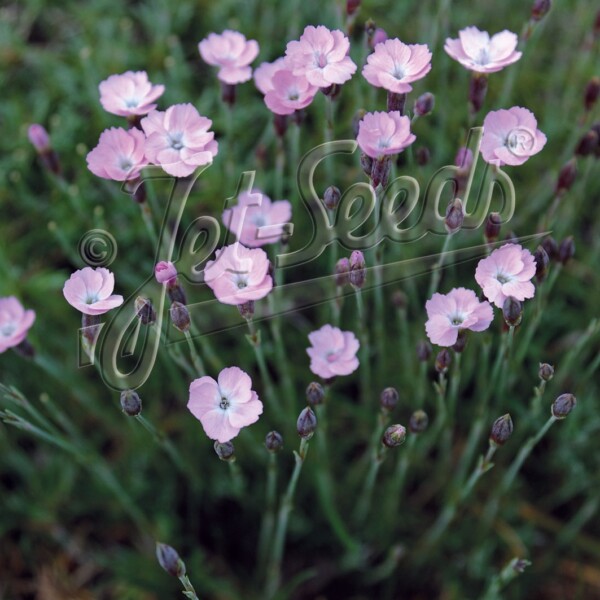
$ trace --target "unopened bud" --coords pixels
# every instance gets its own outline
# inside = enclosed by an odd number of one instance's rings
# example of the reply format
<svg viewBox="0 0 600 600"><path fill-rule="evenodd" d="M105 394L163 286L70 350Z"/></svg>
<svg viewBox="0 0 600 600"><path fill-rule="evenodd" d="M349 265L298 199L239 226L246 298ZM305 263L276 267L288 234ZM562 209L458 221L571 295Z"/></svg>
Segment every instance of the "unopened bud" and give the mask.
<svg viewBox="0 0 600 600"><path fill-rule="evenodd" d="M240 314L244 319L248 320L253 318L255 311L255 302L252 300L250 300L237 306Z"/></svg>
<svg viewBox="0 0 600 600"><path fill-rule="evenodd" d="M215 441L214 446L215 453L216 453L220 460L230 462L235 460L235 449L234 444L230 441L222 443Z"/></svg>
<svg viewBox="0 0 600 600"><path fill-rule="evenodd" d="M406 430L403 426L399 424L395 424L387 428L384 433L382 437L382 444L389 448L393 448L401 445L405 441L406 437Z"/></svg>
<svg viewBox="0 0 600 600"><path fill-rule="evenodd" d="M185 564L179 556L176 550L167 544L157 543L156 546L156 553L157 559L160 565L166 572L175 577L181 577L185 575L186 571Z"/></svg>
<svg viewBox="0 0 600 600"><path fill-rule="evenodd" d="M600 77L594 76L587 85L585 90L584 99L584 103L586 111L590 111L596 103L600 94Z"/></svg>
<svg viewBox="0 0 600 600"><path fill-rule="evenodd" d="M536 22L541 20L549 11L551 6L551 0L534 0L533 7L532 5L531 19Z"/></svg>
<svg viewBox="0 0 600 600"><path fill-rule="evenodd" d="M366 279L366 265L363 253L360 251L356 250L351 253L349 261L350 270L349 273L349 283L355 288L360 289L364 286Z"/></svg>
<svg viewBox="0 0 600 600"><path fill-rule="evenodd" d="M189 312L186 306L178 302L173 302L170 308L170 315L173 325L180 331L184 333L190 330L190 317Z"/></svg>
<svg viewBox="0 0 600 600"><path fill-rule="evenodd" d="M539 378L546 382L550 381L554 375L554 367L547 363L540 363L539 368Z"/></svg>
<svg viewBox="0 0 600 600"><path fill-rule="evenodd" d="M138 296L135 301L135 311L137 316L140 320L143 325L150 325L156 323L156 314L152 303L150 299L140 296Z"/></svg>
<svg viewBox="0 0 600 600"><path fill-rule="evenodd" d="M477 113L481 108L487 92L488 82L487 76L484 74L474 73L471 78L469 92L469 100L473 114Z"/></svg>
<svg viewBox="0 0 600 600"><path fill-rule="evenodd" d="M341 196L340 190L334 186L330 186L324 191L323 201L326 207L330 210L335 210L339 203Z"/></svg>
<svg viewBox="0 0 600 600"><path fill-rule="evenodd" d="M50 139L47 131L42 125L38 124L31 124L28 130L28 137L31 143L34 147L37 152L41 154L46 152L50 150Z"/></svg>
<svg viewBox="0 0 600 600"><path fill-rule="evenodd" d="M430 161L431 155L429 150L426 146L422 146L417 149L416 154L416 161L419 166L426 166Z"/></svg>
<svg viewBox="0 0 600 600"><path fill-rule="evenodd" d="M265 440L265 446L270 453L276 453L280 451L283 447L283 437L279 432L275 431L271 431L266 435Z"/></svg>
<svg viewBox="0 0 600 600"><path fill-rule="evenodd" d="M504 444L510 437L513 431L513 423L509 414L505 414L494 421L490 434L490 442L500 446Z"/></svg>
<svg viewBox="0 0 600 600"><path fill-rule="evenodd" d="M489 244L497 240L500 234L502 222L500 214L496 212L493 212L488 215L488 217L486 221L484 233L485 239Z"/></svg>
<svg viewBox="0 0 600 600"><path fill-rule="evenodd" d="M450 234L454 233L462 227L464 220L464 212L462 203L460 199L457 198L450 202L446 210L445 222L444 220L446 230Z"/></svg>
<svg viewBox="0 0 600 600"><path fill-rule="evenodd" d="M451 355L448 349L444 348L437 355L435 361L435 368L438 373L442 374L447 372L452 360Z"/></svg>
<svg viewBox="0 0 600 600"><path fill-rule="evenodd" d="M512 327L519 325L522 319L523 311L523 303L510 295L503 303L502 313L506 324Z"/></svg>
<svg viewBox="0 0 600 600"><path fill-rule="evenodd" d="M414 114L420 117L428 115L432 112L435 104L435 97L431 92L426 92L417 98L414 104Z"/></svg>
<svg viewBox="0 0 600 600"><path fill-rule="evenodd" d="M576 179L577 173L576 160L574 157L564 165L559 173L556 186L556 194L560 195L569 190L572 186Z"/></svg>
<svg viewBox="0 0 600 600"><path fill-rule="evenodd" d="M557 397L553 403L551 409L552 414L555 418L560 419L564 419L573 409L576 405L576 397L572 394L566 393Z"/></svg>
<svg viewBox="0 0 600 600"><path fill-rule="evenodd" d="M466 330L459 330L457 337L457 341L455 343L451 348L457 353L462 353L467 345L468 338Z"/></svg>
<svg viewBox="0 0 600 600"><path fill-rule="evenodd" d="M598 134L594 129L590 129L579 141L576 147L575 151L575 155L580 156L588 156L594 153L599 143L599 138Z"/></svg>
<svg viewBox="0 0 600 600"><path fill-rule="evenodd" d="M371 49L373 49L380 43L385 42L388 38L386 31L382 28L376 28L372 36L368 40L368 44Z"/></svg>
<svg viewBox="0 0 600 600"><path fill-rule="evenodd" d="M365 33L367 34L368 38L372 38L375 33L377 28L376 25L375 21L373 19L369 18L365 23Z"/></svg>
<svg viewBox="0 0 600 600"><path fill-rule="evenodd" d="M569 236L562 241L559 247L558 254L558 260L564 265L574 256L575 252L575 246L573 237Z"/></svg>
<svg viewBox="0 0 600 600"><path fill-rule="evenodd" d="M416 350L417 357L420 362L427 362L430 358L432 353L432 349L431 344L425 340L421 340L417 343Z"/></svg>
<svg viewBox="0 0 600 600"><path fill-rule="evenodd" d="M300 437L309 440L313 435L317 425L316 415L310 407L306 407L301 412L297 420L297 431Z"/></svg>
<svg viewBox="0 0 600 600"><path fill-rule="evenodd" d="M168 287L172 287L177 284L177 278L178 274L177 270L175 266L172 262L168 261L159 261L155 266L155 277L158 283L167 285Z"/></svg>
<svg viewBox="0 0 600 600"><path fill-rule="evenodd" d="M543 246L539 246L534 253L534 259L536 267L536 278L538 282L543 281L546 277L548 265L550 260L548 255L546 251Z"/></svg>
<svg viewBox="0 0 600 600"><path fill-rule="evenodd" d="M306 396L307 402L310 406L314 406L322 404L325 396L325 392L321 384L317 382L311 382L308 386L306 390Z"/></svg>
<svg viewBox="0 0 600 600"><path fill-rule="evenodd" d="M361 4L361 0L347 0L346 5L346 12L348 16L353 16L358 10Z"/></svg>
<svg viewBox="0 0 600 600"><path fill-rule="evenodd" d="M427 429L429 421L428 415L422 410L417 410L411 415L409 423L409 431L412 433L422 433Z"/></svg>
<svg viewBox="0 0 600 600"><path fill-rule="evenodd" d="M131 416L136 416L140 414L142 409L142 403L140 398L138 394L133 390L123 390L120 395L120 402L122 410L126 415Z"/></svg>
<svg viewBox="0 0 600 600"><path fill-rule="evenodd" d="M399 399L399 395L397 390L392 387L388 387L383 390L380 396L380 405L383 410L387 411L391 411L395 408L398 403Z"/></svg>
<svg viewBox="0 0 600 600"><path fill-rule="evenodd" d="M337 286L341 287L349 283L350 262L348 258L342 258L337 261L335 268L335 281Z"/></svg>
<svg viewBox="0 0 600 600"><path fill-rule="evenodd" d="M556 241L553 237L548 237L543 240L542 245L548 256L550 260L554 260L558 258L558 245Z"/></svg>

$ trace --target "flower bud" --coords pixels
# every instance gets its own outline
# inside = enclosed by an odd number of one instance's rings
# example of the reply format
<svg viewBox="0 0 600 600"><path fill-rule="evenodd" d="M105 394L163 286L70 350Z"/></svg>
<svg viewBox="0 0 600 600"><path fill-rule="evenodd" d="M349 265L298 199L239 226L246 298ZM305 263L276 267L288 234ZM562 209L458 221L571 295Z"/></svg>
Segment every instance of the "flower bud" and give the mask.
<svg viewBox="0 0 600 600"><path fill-rule="evenodd" d="M383 390L380 396L380 405L383 410L387 411L391 411L395 408L398 403L399 399L399 395L397 390L392 387L388 387Z"/></svg>
<svg viewBox="0 0 600 600"><path fill-rule="evenodd" d="M513 423L509 414L505 414L494 421L489 438L490 442L498 446L502 446L510 437L513 431Z"/></svg>
<svg viewBox="0 0 600 600"><path fill-rule="evenodd" d="M173 302L170 308L170 315L173 325L180 331L184 333L189 331L191 322L189 312L186 306L178 302Z"/></svg>
<svg viewBox="0 0 600 600"><path fill-rule="evenodd" d="M311 382L308 386L306 390L306 396L307 402L310 406L314 406L322 404L325 396L325 392L321 384L317 382Z"/></svg>
<svg viewBox="0 0 600 600"><path fill-rule="evenodd" d="M393 448L401 445L405 441L406 437L406 430L403 426L399 424L395 424L387 428L384 433L382 437L382 444L389 448Z"/></svg>
<svg viewBox="0 0 600 600"><path fill-rule="evenodd" d="M513 327L519 325L522 319L523 311L523 303L510 295L503 303L502 313L505 321L508 326Z"/></svg>
<svg viewBox="0 0 600 600"><path fill-rule="evenodd" d="M374 160L371 157L364 153L362 153L360 157L360 163L364 173L370 178L372 173Z"/></svg>
<svg viewBox="0 0 600 600"><path fill-rule="evenodd" d="M430 114L433 110L435 103L435 97L431 92L426 92L417 98L414 104L414 114L420 117Z"/></svg>
<svg viewBox="0 0 600 600"><path fill-rule="evenodd" d="M474 73L471 78L469 92L469 100L471 107L472 113L477 113L481 108L486 95L488 84L487 76L483 74Z"/></svg>
<svg viewBox="0 0 600 600"><path fill-rule="evenodd" d="M493 212L488 215L485 226L484 235L485 239L488 243L492 243L497 240L500 234L502 222L500 214L496 212Z"/></svg>
<svg viewBox="0 0 600 600"><path fill-rule="evenodd" d="M579 141L576 147L575 152L575 156L587 156L595 152L599 142L599 138L598 134L594 129L590 129Z"/></svg>
<svg viewBox="0 0 600 600"><path fill-rule="evenodd" d="M156 264L155 269L155 277L158 283L165 284L170 287L176 284L178 272L175 266L172 262L168 261L161 261Z"/></svg>
<svg viewBox="0 0 600 600"><path fill-rule="evenodd" d="M317 425L316 415L310 407L305 407L299 415L297 422L297 432L301 438L309 440L313 435Z"/></svg>
<svg viewBox="0 0 600 600"><path fill-rule="evenodd" d="M532 20L538 22L547 14L550 9L551 5L551 0L535 0L532 7L531 18Z"/></svg>
<svg viewBox="0 0 600 600"><path fill-rule="evenodd" d="M349 277L350 267L350 262L348 258L342 258L337 261L335 268L335 282L338 287L342 287L345 285L350 283Z"/></svg>
<svg viewBox="0 0 600 600"><path fill-rule="evenodd" d="M429 421L428 415L422 410L417 410L411 415L409 423L409 431L412 433L422 433L427 429Z"/></svg>
<svg viewBox="0 0 600 600"><path fill-rule="evenodd" d="M429 150L426 146L422 146L417 149L416 154L416 161L419 166L426 166L430 161L431 155Z"/></svg>
<svg viewBox="0 0 600 600"><path fill-rule="evenodd" d="M572 394L566 393L557 397L553 403L551 409L552 414L555 418L560 419L564 419L573 409L576 405L576 397Z"/></svg>
<svg viewBox="0 0 600 600"><path fill-rule="evenodd" d="M574 256L575 252L575 246L573 236L569 236L562 241L559 247L558 254L558 260L564 265Z"/></svg>
<svg viewBox="0 0 600 600"><path fill-rule="evenodd" d="M548 237L543 240L542 245L548 256L550 260L554 260L558 258L558 245L555 239L551 237Z"/></svg>
<svg viewBox="0 0 600 600"><path fill-rule="evenodd" d="M446 211L445 222L445 227L448 233L452 234L459 230L462 226L464 221L464 212L462 203L460 199L457 198L448 204Z"/></svg>
<svg viewBox="0 0 600 600"><path fill-rule="evenodd" d="M554 367L547 363L540 363L539 368L539 378L546 382L550 381L554 375Z"/></svg>
<svg viewBox="0 0 600 600"><path fill-rule="evenodd" d="M417 343L416 350L417 357L420 362L426 362L430 359L432 352L432 348L430 343L426 340L421 340Z"/></svg>
<svg viewBox="0 0 600 600"><path fill-rule="evenodd" d="M142 403L140 398L138 394L133 390L123 390L120 395L120 402L122 410L126 415L131 416L136 416L140 414L142 410Z"/></svg>
<svg viewBox="0 0 600 600"><path fill-rule="evenodd" d="M135 301L135 311L137 316L140 320L143 325L153 325L156 321L156 313L154 309L153 305L150 299L140 296L138 296Z"/></svg>
<svg viewBox="0 0 600 600"><path fill-rule="evenodd" d="M324 191L323 201L326 207L330 210L335 210L339 203L341 196L340 190L334 186L330 186Z"/></svg>
<svg viewBox="0 0 600 600"><path fill-rule="evenodd" d="M369 46L373 49L377 46L377 44L385 42L388 38L386 31L382 28L376 28L373 34L368 41Z"/></svg>
<svg viewBox="0 0 600 600"><path fill-rule="evenodd" d="M349 273L349 281L352 286L360 290L364 286L366 279L366 266L363 252L355 250L351 254L349 261L350 270Z"/></svg>
<svg viewBox="0 0 600 600"><path fill-rule="evenodd" d="M186 573L186 568L184 563L179 556L175 549L168 545L156 542L156 553L157 559L160 565L166 572L175 577L183 577Z"/></svg>
<svg viewBox="0 0 600 600"><path fill-rule="evenodd" d="M35 349L31 343L26 339L25 339L15 346L12 347L12 350L22 357L25 358L30 359L34 358L36 353Z"/></svg>
<svg viewBox="0 0 600 600"><path fill-rule="evenodd" d="M596 103L600 94L600 77L594 76L587 85L585 90L584 99L584 104L586 111L590 111Z"/></svg>
<svg viewBox="0 0 600 600"><path fill-rule="evenodd" d="M370 18L365 22L365 32L368 38L371 39L374 35L376 31L376 24L374 20Z"/></svg>
<svg viewBox="0 0 600 600"><path fill-rule="evenodd" d="M447 348L443 348L437 355L435 361L435 368L438 373L443 374L447 372L452 360L451 355Z"/></svg>
<svg viewBox="0 0 600 600"><path fill-rule="evenodd" d="M546 276L547 272L547 268L550 260L548 255L546 251L543 246L539 246L534 253L534 259L536 267L536 278L539 283L544 280Z"/></svg>
<svg viewBox="0 0 600 600"><path fill-rule="evenodd" d="M176 302L187 306L187 301L185 293L183 289L179 284L176 279L173 286L167 285L167 292L170 299L172 303Z"/></svg>
<svg viewBox="0 0 600 600"><path fill-rule="evenodd" d="M559 173L557 181L555 193L561 195L570 189L575 181L577 174L576 160L574 157L564 165Z"/></svg>
<svg viewBox="0 0 600 600"><path fill-rule="evenodd" d="M401 290L395 290L392 294L392 302L395 308L402 310L406 308L408 303L408 299L405 293Z"/></svg>
<svg viewBox="0 0 600 600"><path fill-rule="evenodd" d="M283 447L283 437L279 432L275 431L270 431L265 438L265 446L270 453L276 453L280 451Z"/></svg>
<svg viewBox="0 0 600 600"><path fill-rule="evenodd" d="M49 135L45 128L39 124L31 124L28 130L28 137L31 143L39 154L47 153L51 148Z"/></svg>
<svg viewBox="0 0 600 600"><path fill-rule="evenodd" d="M253 318L255 311L255 302L252 300L250 300L237 306L240 314L244 319L248 320Z"/></svg>
<svg viewBox="0 0 600 600"><path fill-rule="evenodd" d="M235 460L235 449L234 444L230 441L222 443L215 441L214 444L214 449L219 459L223 461L230 462Z"/></svg>
<svg viewBox="0 0 600 600"><path fill-rule="evenodd" d="M466 330L459 330L457 337L457 341L455 343L452 347L453 351L457 353L462 353L467 345L468 338Z"/></svg>
<svg viewBox="0 0 600 600"><path fill-rule="evenodd" d="M361 4L361 0L347 0L346 3L346 12L348 16L353 16L358 10Z"/></svg>

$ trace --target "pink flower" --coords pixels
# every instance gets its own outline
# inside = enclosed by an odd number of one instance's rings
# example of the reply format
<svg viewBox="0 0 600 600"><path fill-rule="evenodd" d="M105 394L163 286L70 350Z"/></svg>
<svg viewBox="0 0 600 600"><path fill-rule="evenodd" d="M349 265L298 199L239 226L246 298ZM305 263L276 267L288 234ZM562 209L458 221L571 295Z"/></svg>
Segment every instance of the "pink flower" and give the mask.
<svg viewBox="0 0 600 600"><path fill-rule="evenodd" d="M272 89L265 94L264 101L268 108L274 113L280 115L288 115L307 107L313 100L319 88L310 84L304 76L293 74L291 70L283 69L274 73L271 81Z"/></svg>
<svg viewBox="0 0 600 600"><path fill-rule="evenodd" d="M223 222L227 228L235 234L239 242L250 248L261 246L279 241L284 232L284 226L290 221L292 214L291 204L286 199L272 202L270 198L258 190L253 190L252 193L245 192L239 193L238 204L224 211L222 217Z"/></svg>
<svg viewBox="0 0 600 600"><path fill-rule="evenodd" d="M490 38L489 33L481 31L475 27L467 27L459 32L459 39L453 39L447 38L444 49L452 57L469 70L479 73L490 73L500 71L505 67L516 62L521 57L522 53L516 50L518 39L516 34L506 30L496 34Z"/></svg>
<svg viewBox="0 0 600 600"><path fill-rule="evenodd" d="M263 411L263 405L256 392L251 389L252 381L248 374L236 366L223 369L218 376L218 382L211 377L205 376L195 380L190 384L189 393L188 409L201 423L207 436L221 443L227 442L238 435L242 428L256 422Z"/></svg>
<svg viewBox="0 0 600 600"><path fill-rule="evenodd" d="M325 88L335 84L342 84L350 79L358 68L348 55L350 46L348 38L339 30L332 31L321 25L317 27L311 26L306 27L299 41L290 41L287 45L286 52L293 74L306 77L309 83L320 88Z"/></svg>
<svg viewBox="0 0 600 600"><path fill-rule="evenodd" d="M405 94L412 90L411 83L424 77L431 70L431 53L426 45L422 44L408 45L397 39L390 39L375 46L375 51L367 57L367 63L364 67L362 73L365 78L372 86L384 88L392 93Z"/></svg>
<svg viewBox="0 0 600 600"><path fill-rule="evenodd" d="M460 330L469 329L477 332L486 330L490 325L493 319L493 309L488 302L480 302L474 291L460 287L453 289L446 295L435 293L426 303L426 308L428 319L425 325L427 335L432 343L442 346L451 346L455 344Z"/></svg>
<svg viewBox="0 0 600 600"><path fill-rule="evenodd" d="M270 264L266 254L261 248L249 249L237 242L216 251L216 259L207 263L204 272L205 282L213 291L217 299L224 304L237 305L263 298L271 291L273 284L269 271Z"/></svg>
<svg viewBox="0 0 600 600"><path fill-rule="evenodd" d="M313 373L325 379L331 378L340 375L347 375L355 371L360 366L356 354L360 345L353 332L343 331L328 324L307 335L312 346L306 349L311 359L310 368Z"/></svg>
<svg viewBox="0 0 600 600"><path fill-rule="evenodd" d="M63 295L72 306L81 312L88 315L98 315L103 314L123 303L123 297L119 295L113 295L114 283L114 274L105 268L96 268L86 267L72 274L69 280L65 282L63 289Z"/></svg>
<svg viewBox="0 0 600 600"><path fill-rule="evenodd" d="M261 63L254 71L254 81L256 86L263 95L265 95L273 89L272 78L277 71L286 69L287 62L285 57L281 57L270 63L266 62Z"/></svg>
<svg viewBox="0 0 600 600"><path fill-rule="evenodd" d="M89 170L97 176L107 179L118 181L133 180L139 177L141 169L147 166L148 162L145 157L145 135L137 129L126 130L121 128L111 128L104 131L101 135L97 146L89 152L86 158Z"/></svg>
<svg viewBox="0 0 600 600"><path fill-rule="evenodd" d="M25 310L19 301L14 296L9 297L0 298L0 353L4 352L8 349L19 345L26 338L28 331L35 321L36 315L33 310Z"/></svg>
<svg viewBox="0 0 600 600"><path fill-rule="evenodd" d="M155 277L158 283L165 284L170 284L174 282L177 278L178 273L176 268L172 262L161 261L155 265Z"/></svg>
<svg viewBox="0 0 600 600"><path fill-rule="evenodd" d="M47 131L42 125L38 124L32 124L28 129L28 137L37 152L41 153L45 152L50 149L50 139Z"/></svg>
<svg viewBox="0 0 600 600"><path fill-rule="evenodd" d="M212 33L199 43L199 51L203 60L210 65L220 67L217 76L224 83L232 85L242 83L251 79L252 75L250 64L259 53L259 44L254 40L246 40L246 36L236 31L226 30L221 34Z"/></svg>
<svg viewBox="0 0 600 600"><path fill-rule="evenodd" d="M473 153L469 148L465 147L460 147L455 157L454 164L458 167L464 172L468 172L473 164L474 157Z"/></svg>
<svg viewBox="0 0 600 600"><path fill-rule="evenodd" d="M499 166L508 165L514 166L521 165L543 148L547 141L546 137L537 127L537 120L531 111L521 107L513 107L507 110L502 109L488 113L484 120L484 129L480 148L482 156L486 162Z"/></svg>
<svg viewBox="0 0 600 600"><path fill-rule="evenodd" d="M475 278L487 299L498 307L502 309L505 300L510 296L520 301L534 297L535 288L531 280L535 274L536 268L534 256L528 251L517 244L509 243L493 251L490 256L478 262L475 274Z"/></svg>
<svg viewBox="0 0 600 600"><path fill-rule="evenodd" d="M374 48L379 44L385 42L388 38L386 31L382 28L376 28L376 29L370 42L371 47Z"/></svg>
<svg viewBox="0 0 600 600"><path fill-rule="evenodd" d="M99 87L100 93L100 101L103 107L107 112L124 117L145 115L156 108L155 101L163 94L165 89L163 85L153 85L148 79L148 74L144 71L135 72L129 71L125 73L112 75L100 83Z"/></svg>
<svg viewBox="0 0 600 600"><path fill-rule="evenodd" d="M362 152L375 159L388 155L398 154L415 141L416 137L410 132L410 119L406 116L401 116L397 110L390 112L381 112L367 113L360 122L357 140Z"/></svg>
<svg viewBox="0 0 600 600"><path fill-rule="evenodd" d="M190 104L178 104L170 107L165 111L153 111L141 121L141 125L147 137L146 144L146 155L149 161L162 167L168 174L180 177L188 176L199 166L211 163L218 150L218 144L214 139L214 132L208 130L212 124L211 120L199 114L195 107Z"/></svg>

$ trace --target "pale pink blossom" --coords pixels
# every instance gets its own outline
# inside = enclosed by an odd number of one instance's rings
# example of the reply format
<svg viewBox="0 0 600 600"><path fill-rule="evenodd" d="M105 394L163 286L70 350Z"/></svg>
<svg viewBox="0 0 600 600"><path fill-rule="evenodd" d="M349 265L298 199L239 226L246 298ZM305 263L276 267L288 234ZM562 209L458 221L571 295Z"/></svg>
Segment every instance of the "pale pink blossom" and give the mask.
<svg viewBox="0 0 600 600"><path fill-rule="evenodd" d="M343 331L328 324L315 331L311 332L308 336L311 346L306 350L311 360L310 368L313 373L325 379L341 375L347 375L355 371L359 365L359 361L356 357L360 344L353 332Z"/></svg>
<svg viewBox="0 0 600 600"><path fill-rule="evenodd" d="M148 164L145 154L145 135L137 129L126 130L121 128L111 128L104 131L100 136L97 146L89 152L86 159L89 170L99 177L119 181L133 180L138 178L142 169Z"/></svg>
<svg viewBox="0 0 600 600"><path fill-rule="evenodd" d="M48 151L50 148L50 139L47 131L42 125L38 124L31 124L28 129L28 138L38 153L42 153Z"/></svg>
<svg viewBox="0 0 600 600"><path fill-rule="evenodd" d="M537 128L537 120L530 110L520 107L513 107L507 110L502 109L488 113L483 122L484 129L480 147L481 154L486 162L499 166L507 165L514 166L521 165L534 155L541 151L547 140L546 136Z"/></svg>
<svg viewBox="0 0 600 600"><path fill-rule="evenodd" d="M536 272L535 258L527 249L523 249L519 244L508 243L495 250L487 257L479 261L475 274L475 278L487 299L501 309L506 299L512 297L520 301L534 297L535 288L531 280Z"/></svg>
<svg viewBox="0 0 600 600"><path fill-rule="evenodd" d="M72 306L81 312L88 315L99 315L119 306L123 303L123 297L119 295L113 295L114 285L114 274L107 269L100 267L95 269L90 267L86 267L73 273L65 283L63 289L63 295Z"/></svg>
<svg viewBox="0 0 600 600"><path fill-rule="evenodd" d="M141 125L147 137L145 151L149 161L162 167L166 173L179 177L186 177L195 171L197 167L211 163L214 157L218 152L218 144L214 139L214 132L209 131L212 124L211 120L199 114L195 107L191 103L173 105L165 111L153 111L141 121Z"/></svg>
<svg viewBox="0 0 600 600"><path fill-rule="evenodd" d="M385 42L388 38L387 32L382 28L376 28L376 29L370 42L370 47L375 48L379 44Z"/></svg>
<svg viewBox="0 0 600 600"><path fill-rule="evenodd" d="M255 69L253 74L254 82L258 90L264 95L273 89L272 78L277 71L286 69L287 65L286 57L281 57L272 62L264 62Z"/></svg>
<svg viewBox="0 0 600 600"><path fill-rule="evenodd" d="M168 261L161 261L155 265L155 277L158 283L165 284L170 284L176 281L178 275L177 270L175 266L172 262Z"/></svg>
<svg viewBox="0 0 600 600"><path fill-rule="evenodd" d="M375 50L367 57L367 63L363 69L362 74L369 83L376 87L380 87L397 94L405 94L412 91L411 83L421 79L430 71L432 55L426 44L417 44L409 45L402 42L398 39L390 39L375 46Z"/></svg>
<svg viewBox="0 0 600 600"><path fill-rule="evenodd" d="M225 210L222 216L222 220L226 227L236 235L238 241L250 248L263 246L267 244L278 242L284 233L284 226L289 223L292 215L292 210L290 202L286 200L273 201L259 190L255 189L251 192L240 192L238 199L238 204Z"/></svg>
<svg viewBox="0 0 600 600"><path fill-rule="evenodd" d="M252 381L248 374L236 366L225 368L219 373L217 382L211 377L205 376L192 381L189 390L189 400L187 406L190 411L201 423L205 432L208 437L221 443L227 442L237 436L242 428L256 422L263 411L263 405L255 391L251 389Z"/></svg>
<svg viewBox="0 0 600 600"><path fill-rule="evenodd" d="M206 283L213 291L217 299L224 304L239 305L264 298L271 290L273 286L272 278L269 273L270 263L266 253L260 248L249 249L238 242L217 250L215 260L207 262L204 272L204 278Z"/></svg>
<svg viewBox="0 0 600 600"><path fill-rule="evenodd" d="M356 71L357 66L348 55L350 46L348 38L339 30L331 31L324 26L320 25L318 27L310 26L306 27L299 41L291 41L287 44L286 55L294 75L304 76L309 83L320 88L326 88L334 84L342 84L349 80Z"/></svg>
<svg viewBox="0 0 600 600"><path fill-rule="evenodd" d="M264 97L265 104L274 113L280 115L288 115L305 108L312 102L319 88L310 84L304 76L294 74L289 70L284 69L276 71L271 79L272 88Z"/></svg>
<svg viewBox="0 0 600 600"><path fill-rule="evenodd" d="M365 114L359 124L359 129L357 140L362 152L375 159L388 155L398 154L414 142L416 138L410 131L410 119L406 116L402 116L398 110L390 112L377 112Z"/></svg>
<svg viewBox="0 0 600 600"><path fill-rule="evenodd" d="M212 33L199 43L199 51L202 58L208 65L219 66L218 77L223 83L231 85L242 83L252 79L252 70L250 64L257 56L259 52L259 44L254 40L248 40L241 32L226 30L220 34Z"/></svg>
<svg viewBox="0 0 600 600"><path fill-rule="evenodd" d="M428 319L425 325L426 332L431 342L441 346L451 346L456 343L459 331L467 329L478 332L488 329L493 319L493 310L488 301L480 302L473 290L462 288L454 288L447 294L434 293L431 299L426 302L426 308Z"/></svg>
<svg viewBox="0 0 600 600"><path fill-rule="evenodd" d="M25 310L17 298L10 296L11 297L0 298L0 353L4 352L8 349L17 346L24 341L29 330L35 321L36 315L33 310Z"/></svg>
<svg viewBox="0 0 600 600"><path fill-rule="evenodd" d="M163 85L153 85L148 79L148 74L144 71L135 72L129 71L125 73L112 75L100 83L99 87L101 104L106 111L116 115L128 117L145 115L156 108L156 100L163 94L165 89Z"/></svg>
<svg viewBox="0 0 600 600"><path fill-rule="evenodd" d="M472 26L459 31L459 39L447 38L444 48L449 55L469 70L479 73L490 73L499 71L520 59L522 53L516 50L518 38L515 33L505 30L490 37L489 33Z"/></svg>

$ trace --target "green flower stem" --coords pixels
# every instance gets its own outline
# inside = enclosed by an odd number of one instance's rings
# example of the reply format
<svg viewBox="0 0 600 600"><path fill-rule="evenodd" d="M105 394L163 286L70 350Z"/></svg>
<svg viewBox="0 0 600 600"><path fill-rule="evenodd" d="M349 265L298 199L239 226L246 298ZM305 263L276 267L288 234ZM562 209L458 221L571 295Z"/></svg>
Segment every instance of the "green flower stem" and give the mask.
<svg viewBox="0 0 600 600"><path fill-rule="evenodd" d="M243 496L244 488L244 484L242 475L239 466L234 458L227 461L229 468L232 480L234 492L237 497L240 498Z"/></svg>
<svg viewBox="0 0 600 600"><path fill-rule="evenodd" d="M265 498L265 511L263 517L259 539L258 548L258 568L260 573L264 576L269 547L272 541L275 522L277 483L277 453L273 452L269 452L267 467L266 487Z"/></svg>
<svg viewBox="0 0 600 600"><path fill-rule="evenodd" d="M145 417L141 414L139 414L134 417L152 436L155 442L163 448L179 471L183 474L188 474L188 471L181 456L176 448L163 431L159 430Z"/></svg>
<svg viewBox="0 0 600 600"><path fill-rule="evenodd" d="M517 558L513 558L503 569L500 573L493 577L488 588L485 593L482 600L500 600L501 597L500 593L502 589L523 571L525 567L529 566L531 563L525 560Z"/></svg>
<svg viewBox="0 0 600 600"><path fill-rule="evenodd" d="M364 301L361 289L355 287L355 294L360 345L360 353L361 357L360 361L361 367L360 371L361 387L361 397L363 404L367 405L371 391L371 372L369 356L369 339L364 306Z"/></svg>
<svg viewBox="0 0 600 600"><path fill-rule="evenodd" d="M359 497L354 514L354 520L357 525L361 525L368 516L372 501L373 493L378 472L384 460L387 448L381 443L377 449L372 453L368 471L365 478L362 490Z"/></svg>
<svg viewBox="0 0 600 600"><path fill-rule="evenodd" d="M140 209L143 221L147 231L153 248L157 248L159 241L157 233L154 224L152 212L151 208L147 201L139 204Z"/></svg>
<svg viewBox="0 0 600 600"><path fill-rule="evenodd" d="M185 332L185 337L189 347L192 361L197 377L205 376L206 372L203 361L197 351L189 330Z"/></svg>
<svg viewBox="0 0 600 600"><path fill-rule="evenodd" d="M446 255L450 248L453 235L448 233L445 237L444 243L437 262L433 266L429 289L427 298L431 298L433 294L437 291L441 278L441 274L446 257Z"/></svg>
<svg viewBox="0 0 600 600"><path fill-rule="evenodd" d="M270 327L273 338L278 369L281 377L281 387L283 402L288 413L294 413L294 400L296 393L290 368L290 362L287 356L281 332L281 322L278 307L276 304L274 294L269 294L268 300L271 311L274 316L271 318Z"/></svg>
<svg viewBox="0 0 600 600"><path fill-rule="evenodd" d="M194 588L191 583L187 575L185 574L181 576L180 575L179 579L185 591L182 594L191 600L199 600Z"/></svg>
<svg viewBox="0 0 600 600"><path fill-rule="evenodd" d="M286 162L285 141L285 137L280 135L276 135L276 146L275 169L275 180L274 185L275 197L278 199L283 197L283 191Z"/></svg>
<svg viewBox="0 0 600 600"><path fill-rule="evenodd" d="M194 335L195 339L197 339L202 353L212 368L216 371L222 370L224 366L223 363L217 354L208 336L200 334L195 326L192 323L191 331Z"/></svg>

